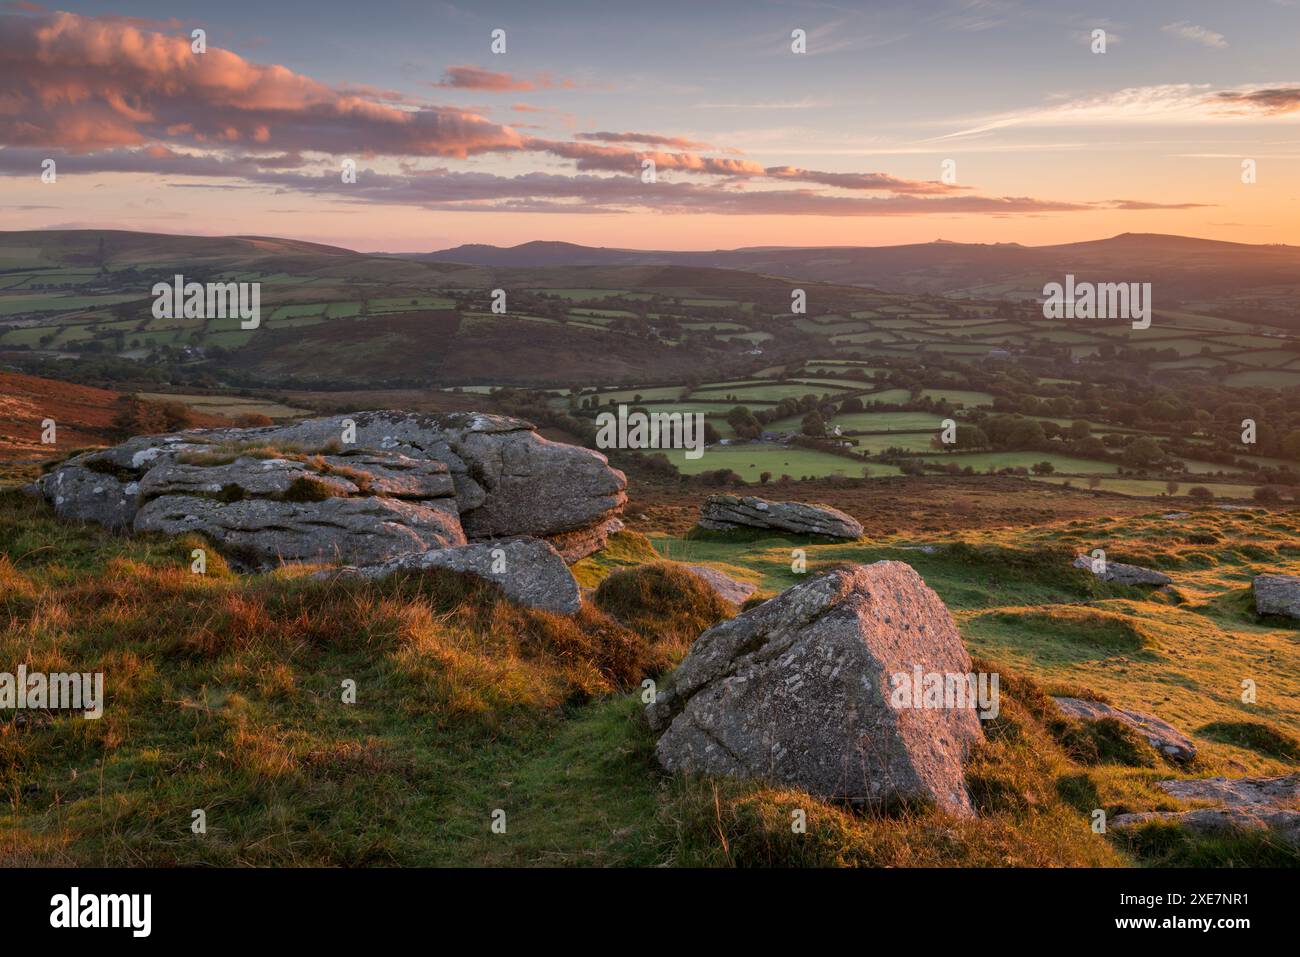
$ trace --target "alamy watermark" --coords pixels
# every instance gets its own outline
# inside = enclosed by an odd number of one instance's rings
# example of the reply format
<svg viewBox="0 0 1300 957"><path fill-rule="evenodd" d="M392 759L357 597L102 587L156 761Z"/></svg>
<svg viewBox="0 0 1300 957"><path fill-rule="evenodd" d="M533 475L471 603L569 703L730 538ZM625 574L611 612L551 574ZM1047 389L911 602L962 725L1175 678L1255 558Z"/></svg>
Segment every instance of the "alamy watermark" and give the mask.
<svg viewBox="0 0 1300 957"><path fill-rule="evenodd" d="M0 672L0 710L66 710L83 711L85 719L99 719L103 713L103 673L28 672L26 665L19 665L16 673Z"/></svg>
<svg viewBox="0 0 1300 957"><path fill-rule="evenodd" d="M685 459L696 460L703 456L705 444L705 413L657 412L629 411L626 406L620 405L617 412L602 411L596 418L598 429L596 443L598 448L634 450L651 449L685 449Z"/></svg>
<svg viewBox="0 0 1300 957"><path fill-rule="evenodd" d="M140 938L151 936L152 895L147 893L99 894L81 892L79 887L73 886L68 894L56 894L51 899L50 926L57 929L98 928L130 928L133 937Z"/></svg>
<svg viewBox="0 0 1300 957"><path fill-rule="evenodd" d="M914 665L912 672L899 672L892 674L890 680L892 688L890 703L896 710L907 709L927 710L978 709L979 718L995 719L1000 711L999 698L999 675L995 673L952 673L923 671L920 665Z"/></svg>
<svg viewBox="0 0 1300 957"><path fill-rule="evenodd" d="M183 275L176 274L172 283L160 282L153 286L151 292L155 299L152 311L154 318L184 318L188 319L239 318L241 330L257 329L260 324L260 282L211 282L207 283L185 282Z"/></svg>
<svg viewBox="0 0 1300 957"><path fill-rule="evenodd" d="M1076 282L1073 274L1066 274L1065 283L1049 282L1043 288L1043 317L1049 319L1112 319L1119 318L1131 320L1132 328L1141 330L1149 328L1151 323L1151 282L1105 283Z"/></svg>

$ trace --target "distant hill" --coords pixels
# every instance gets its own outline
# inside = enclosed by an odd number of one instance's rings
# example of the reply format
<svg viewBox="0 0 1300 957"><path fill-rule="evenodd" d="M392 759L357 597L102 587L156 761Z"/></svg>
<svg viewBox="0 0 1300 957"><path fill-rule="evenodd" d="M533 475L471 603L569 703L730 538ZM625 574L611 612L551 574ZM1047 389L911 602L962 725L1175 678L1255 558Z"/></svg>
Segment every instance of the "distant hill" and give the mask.
<svg viewBox="0 0 1300 957"><path fill-rule="evenodd" d="M1043 284L1072 272L1080 280L1153 282L1154 293L1170 303L1231 298L1246 295L1289 295L1300 290L1300 247L1235 243L1163 234L1125 233L1108 239L1035 247L1016 244L974 244L945 241L884 247L745 248L709 251L636 250L586 246L557 242L532 242L512 247L468 245L403 258L496 267L630 265L678 265L743 270L812 281L871 286L891 291L989 298L1041 298Z"/></svg>

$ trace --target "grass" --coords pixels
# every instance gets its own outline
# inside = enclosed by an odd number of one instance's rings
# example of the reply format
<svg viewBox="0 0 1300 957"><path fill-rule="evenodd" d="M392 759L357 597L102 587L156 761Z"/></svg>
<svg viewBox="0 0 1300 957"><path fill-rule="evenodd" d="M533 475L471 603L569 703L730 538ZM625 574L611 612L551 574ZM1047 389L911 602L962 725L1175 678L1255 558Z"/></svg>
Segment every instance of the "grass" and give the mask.
<svg viewBox="0 0 1300 957"><path fill-rule="evenodd" d="M1169 826L1099 836L1090 830L1091 811L1169 810L1179 806L1154 783L1170 776L1294 771L1300 711L1294 628L1256 621L1242 595L1259 570L1300 571L1299 526L1293 513L1201 511L1181 523L1153 517L980 530L945 536L926 552L905 538L832 544L773 536L682 538L619 533L607 549L574 567L595 595L573 619L518 608L485 584L445 573L399 576L382 583L317 583L302 569L237 577L211 552L206 576L188 572L194 540L116 536L96 527L57 521L48 509L10 491L0 495L0 658L41 670L103 670L108 701L101 721L50 713L22 723L0 712L0 865L182 865L1009 866L1229 865L1296 864L1296 854L1255 838L1200 840ZM641 681L662 676L701 629L736 612L694 578L660 559L706 563L746 577L770 595L802 579L791 567L795 548L805 551L809 574L841 562L898 558L912 564L953 610L980 669L1001 674L1002 706L965 770L980 817L958 821L931 809L855 810L762 782L668 776L659 771L642 714ZM1124 729L1067 721L1047 698L1065 692L1155 713L1194 736L1201 753L1190 771L1173 770ZM1069 564L1069 555L1095 543L1116 560L1141 560L1173 574L1180 598L1102 584ZM1261 690L1256 706L1240 702L1238 677L1254 676ZM207 810L207 835L189 831L194 808ZM497 809L507 815L504 835L489 829ZM806 833L791 830L792 811L804 811ZM356 682L355 704L341 700L345 680Z"/></svg>

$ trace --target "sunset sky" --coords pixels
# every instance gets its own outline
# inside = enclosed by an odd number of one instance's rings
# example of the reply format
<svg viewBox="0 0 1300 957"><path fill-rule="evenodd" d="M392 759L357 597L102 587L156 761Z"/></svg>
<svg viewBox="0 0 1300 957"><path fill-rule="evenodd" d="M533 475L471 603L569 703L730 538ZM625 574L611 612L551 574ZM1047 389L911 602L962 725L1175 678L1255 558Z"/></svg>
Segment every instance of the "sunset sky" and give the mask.
<svg viewBox="0 0 1300 957"><path fill-rule="evenodd" d="M1251 242L1300 242L1300 2L1017 2L1013 0L922 0L870 3L766 2L265 2L78 3L64 12L27 3L0 4L0 229L108 227L179 233L277 235L370 250L423 251L470 242L509 245L541 238L620 247L702 249L755 245L874 245L931 241L1054 243L1098 238L1126 231L1165 232ZM793 30L806 31L807 53L791 52ZM1257 183L1242 183L1244 159L1256 160ZM207 51L191 50L193 29L206 30ZM57 181L40 180L45 158L56 160ZM1092 52L1095 29L1106 30L1106 53ZM346 159L356 161L356 183L341 181ZM495 29L505 30L506 52L490 49ZM654 160L657 182L642 182L645 159ZM956 182L943 182L944 160L955 163Z"/></svg>

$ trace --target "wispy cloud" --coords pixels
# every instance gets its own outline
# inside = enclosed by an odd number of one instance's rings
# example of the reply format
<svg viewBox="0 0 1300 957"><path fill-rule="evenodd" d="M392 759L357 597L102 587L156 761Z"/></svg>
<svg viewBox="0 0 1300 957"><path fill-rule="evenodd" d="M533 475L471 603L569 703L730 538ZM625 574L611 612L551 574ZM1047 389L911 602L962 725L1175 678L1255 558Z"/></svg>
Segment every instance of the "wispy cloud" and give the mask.
<svg viewBox="0 0 1300 957"><path fill-rule="evenodd" d="M1300 83L1215 91L1207 84L1172 84L1130 88L1066 101L965 120L966 128L936 138L940 140L983 134L1012 127L1055 126L1099 126L1133 124L1187 124L1219 121L1262 120L1290 113L1300 113Z"/></svg>
<svg viewBox="0 0 1300 957"><path fill-rule="evenodd" d="M1162 31L1192 42L1213 48L1225 48L1229 45L1223 34L1208 29L1204 27L1183 21L1164 25Z"/></svg>

